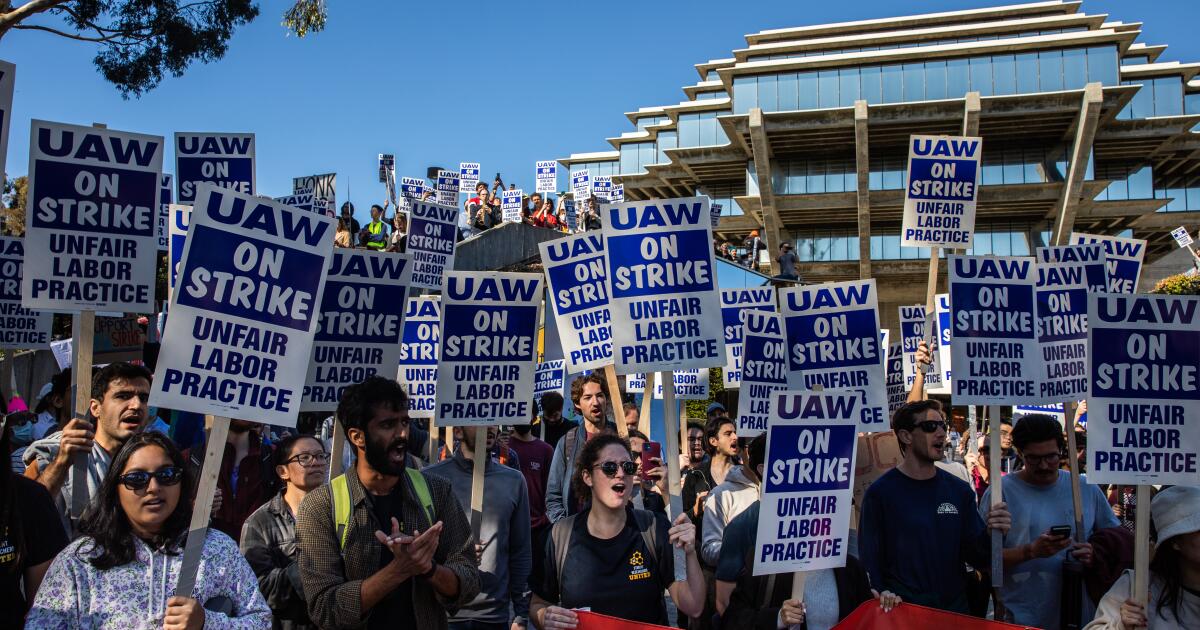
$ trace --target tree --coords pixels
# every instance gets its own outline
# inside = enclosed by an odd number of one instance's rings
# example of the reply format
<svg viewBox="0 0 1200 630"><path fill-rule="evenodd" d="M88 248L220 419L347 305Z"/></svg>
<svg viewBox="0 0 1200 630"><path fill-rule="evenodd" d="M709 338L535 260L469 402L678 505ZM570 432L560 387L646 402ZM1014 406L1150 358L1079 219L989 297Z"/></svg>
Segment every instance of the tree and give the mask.
<svg viewBox="0 0 1200 630"><path fill-rule="evenodd" d="M123 96L140 96L158 85L166 72L178 78L193 61L208 63L222 58L235 28L248 23L259 15L258 5L252 0L28 0L17 7L9 0L0 0L0 40L11 30L36 30L75 40L100 44L94 63L106 79L114 84ZM323 30L326 19L325 0L294 0L294 4L283 14L283 25L300 37ZM52 24L31 22L36 18L44 18L47 14L59 18L49 20Z"/></svg>
<svg viewBox="0 0 1200 630"><path fill-rule="evenodd" d="M2 216L5 234L15 236L23 236L25 227L25 209L28 181L25 175L5 181L3 192L3 205Z"/></svg>

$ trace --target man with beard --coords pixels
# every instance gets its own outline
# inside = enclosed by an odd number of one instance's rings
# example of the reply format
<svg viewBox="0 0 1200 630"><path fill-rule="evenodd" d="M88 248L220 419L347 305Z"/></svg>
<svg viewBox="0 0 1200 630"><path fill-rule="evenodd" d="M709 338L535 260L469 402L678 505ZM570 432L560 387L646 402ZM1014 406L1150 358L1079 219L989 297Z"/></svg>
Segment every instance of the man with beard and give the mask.
<svg viewBox="0 0 1200 630"><path fill-rule="evenodd" d="M603 432L616 433L616 427L606 419L608 401L607 382L601 373L593 372L587 376L575 379L571 386L571 400L584 420L583 424L566 434L555 447L547 489L547 516L552 523L564 517L579 511L581 498L573 496L570 488L579 452L590 438Z"/></svg>
<svg viewBox="0 0 1200 630"><path fill-rule="evenodd" d="M257 424L247 420L231 418L217 482L217 492L212 512L212 526L239 542L245 520L273 496L278 485L278 479L273 469L272 450L269 445L263 443ZM196 473L195 478L198 485L206 450L205 442L188 450L189 464Z"/></svg>
<svg viewBox="0 0 1200 630"><path fill-rule="evenodd" d="M143 367L123 362L108 364L93 376L89 420L74 418L63 429L31 444L23 455L26 466L25 475L38 481L49 491L63 520L64 528L73 539L75 535L74 525L69 518L73 498L74 474L73 460L77 453L87 453L87 483L88 498L95 496L116 452L129 438L142 429L147 419L151 374Z"/></svg>
<svg viewBox="0 0 1200 630"><path fill-rule="evenodd" d="M473 600L480 590L480 577L475 563L470 525L448 482L407 467L409 420L407 394L396 381L377 376L345 389L337 410L347 441L355 449L355 464L343 475L309 493L299 508L296 531L300 554L300 576L311 620L320 628L447 628L447 616Z"/></svg>
<svg viewBox="0 0 1200 630"><path fill-rule="evenodd" d="M532 567L529 581L530 585L541 584L545 545L550 528L550 522L546 514L546 503L545 498L550 469L554 453L554 447L533 435L532 425L516 425L510 446L517 454L520 468L525 480L529 500L532 552ZM544 403L549 394L545 394L542 399ZM536 411L536 403L532 408Z"/></svg>

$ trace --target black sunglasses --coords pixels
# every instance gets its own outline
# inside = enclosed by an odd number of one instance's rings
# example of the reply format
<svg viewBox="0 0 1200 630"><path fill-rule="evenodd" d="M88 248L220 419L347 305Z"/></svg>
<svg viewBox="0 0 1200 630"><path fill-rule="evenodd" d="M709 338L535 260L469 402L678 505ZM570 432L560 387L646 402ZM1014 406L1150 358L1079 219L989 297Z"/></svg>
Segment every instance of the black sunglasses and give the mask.
<svg viewBox="0 0 1200 630"><path fill-rule="evenodd" d="M948 423L945 421L928 420L916 423L915 422L914 429L919 429L924 432L929 433L933 433L940 429L944 430L948 430Z"/></svg>
<svg viewBox="0 0 1200 630"><path fill-rule="evenodd" d="M619 468L625 476L631 476L637 474L637 463L628 460L621 462L607 461L597 466L608 478L616 478Z"/></svg>
<svg viewBox="0 0 1200 630"><path fill-rule="evenodd" d="M117 478L129 491L138 491L147 488L152 478L156 479L160 486L171 486L179 484L183 477L183 469L178 467L170 466L161 469L155 472L139 471L129 472Z"/></svg>

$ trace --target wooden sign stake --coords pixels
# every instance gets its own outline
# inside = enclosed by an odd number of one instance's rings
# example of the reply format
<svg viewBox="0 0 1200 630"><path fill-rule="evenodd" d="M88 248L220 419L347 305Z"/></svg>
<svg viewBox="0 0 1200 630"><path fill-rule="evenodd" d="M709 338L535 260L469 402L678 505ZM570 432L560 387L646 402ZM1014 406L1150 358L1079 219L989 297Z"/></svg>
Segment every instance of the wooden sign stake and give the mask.
<svg viewBox="0 0 1200 630"><path fill-rule="evenodd" d="M638 429L643 435L650 436L650 420L652 407L653 395L656 381L657 373L653 372L649 372L644 375L645 379L644 389L639 418Z"/></svg>
<svg viewBox="0 0 1200 630"><path fill-rule="evenodd" d="M990 497L990 506L994 508L998 504L1002 502L1002 475L1000 471L1001 461L1001 407L990 405L987 409L990 430L989 479L991 492ZM1006 617L1001 593L1004 582L1003 554L1003 534L997 530L991 530L991 582L993 590L995 614L993 619L1001 621Z"/></svg>
<svg viewBox="0 0 1200 630"><path fill-rule="evenodd" d="M72 362L72 377L74 381L75 397L75 418L89 420L92 383L91 367L93 362L95 319L95 311L82 311L72 318L74 356ZM88 460L90 452L75 453L73 461L72 482L72 504L70 508L71 521L77 521L82 514L88 502Z"/></svg>
<svg viewBox="0 0 1200 630"><path fill-rule="evenodd" d="M481 542L481 532L483 513L485 470L488 459L487 437L489 429L486 425L473 428L469 427L463 427L463 431L475 430L475 449L473 455L473 466L471 500L471 527L476 542Z"/></svg>
<svg viewBox="0 0 1200 630"><path fill-rule="evenodd" d="M331 441L329 471L329 479L332 479L340 475L344 472L343 463L344 452L346 443L344 429L340 419L335 414Z"/></svg>
<svg viewBox="0 0 1200 630"><path fill-rule="evenodd" d="M672 521L680 514L684 513L681 494L679 453L681 452L676 429L680 425L673 384L672 372L667 371L658 374L664 385L665 429L665 456L668 472L668 485L670 496L670 511L669 516ZM675 581L687 581L687 562L685 550L673 546ZM646 396L653 397L653 391L648 372Z"/></svg>
<svg viewBox="0 0 1200 630"><path fill-rule="evenodd" d="M1151 505L1150 486L1142 484L1137 486L1135 498L1136 505L1135 526L1134 575L1132 599L1146 607L1148 600L1148 591L1150 552L1149 545Z"/></svg>
<svg viewBox="0 0 1200 630"><path fill-rule="evenodd" d="M205 456L194 502L192 515L175 593L178 597L192 597L209 525L214 497L223 457L229 429L230 418L213 416L212 426L207 439ZM222 500L232 500L231 496Z"/></svg>
<svg viewBox="0 0 1200 630"><path fill-rule="evenodd" d="M619 436L624 439L628 439L628 428L625 422L623 404L623 399L621 395L619 380L616 375L614 366L610 364L603 367L609 393L608 401L612 419L615 424Z"/></svg>

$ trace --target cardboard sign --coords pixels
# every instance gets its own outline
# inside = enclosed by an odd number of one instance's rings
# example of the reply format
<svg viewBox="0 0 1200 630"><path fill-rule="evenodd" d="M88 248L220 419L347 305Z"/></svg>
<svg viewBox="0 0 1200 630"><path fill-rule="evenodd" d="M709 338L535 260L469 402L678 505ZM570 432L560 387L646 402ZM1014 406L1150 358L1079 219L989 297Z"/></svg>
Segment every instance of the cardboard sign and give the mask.
<svg viewBox="0 0 1200 630"><path fill-rule="evenodd" d="M898 440L894 432L890 430L858 436L853 498L855 506L861 506L863 496L871 484L902 461Z"/></svg>
<svg viewBox="0 0 1200 630"><path fill-rule="evenodd" d="M543 161L537 161L535 167L535 192L540 193L551 193L555 192L557 185L557 161L553 160L547 160Z"/></svg>
<svg viewBox="0 0 1200 630"><path fill-rule="evenodd" d="M623 183L618 185L613 185L610 193L609 200L612 203L621 203L625 202L624 187Z"/></svg>
<svg viewBox="0 0 1200 630"><path fill-rule="evenodd" d="M1105 250L1108 285L1108 292L1129 294L1136 293L1146 248L1147 241L1140 239L1095 235L1072 232L1070 238L1070 245L1101 243Z"/></svg>
<svg viewBox="0 0 1200 630"><path fill-rule="evenodd" d="M539 401L545 393L556 392L566 397L567 395L565 387L567 373L565 360L552 360L539 363L536 368L533 392L534 398Z"/></svg>
<svg viewBox="0 0 1200 630"><path fill-rule="evenodd" d="M770 312L775 312L775 290L771 287L757 287L753 288L725 289L720 290L726 358L723 374L723 386L727 389L740 388L742 365L743 341L742 341L744 313L749 310L756 310Z"/></svg>
<svg viewBox="0 0 1200 630"><path fill-rule="evenodd" d="M412 286L430 289L440 289L445 272L453 268L454 257L456 248L458 211L455 207L420 201L412 201L410 209L406 251L412 259Z"/></svg>
<svg viewBox="0 0 1200 630"><path fill-rule="evenodd" d="M903 212L901 245L912 247L946 247L966 249L971 247L974 233L979 171L982 152L982 139L977 137L911 135L909 143L908 178Z"/></svg>
<svg viewBox="0 0 1200 630"><path fill-rule="evenodd" d="M905 386L906 390L911 390L914 386L916 373L919 368L916 361L916 355L919 344L925 337L926 317L926 307L921 305L913 306L899 306L901 340L904 355L903 359L904 363ZM925 375L925 385L927 390L942 387L942 373L940 362L940 352L937 343L937 337L933 337L934 346L931 350L931 365Z"/></svg>
<svg viewBox="0 0 1200 630"><path fill-rule="evenodd" d="M1037 276L1033 259L1025 257L965 256L948 256L948 274L953 322L952 360L956 368L952 385L952 398L955 405L1011 405L1040 402L1039 382L1042 374L1035 322L1034 290Z"/></svg>
<svg viewBox="0 0 1200 630"><path fill-rule="evenodd" d="M819 385L826 390L856 391L864 401L857 408L861 414L859 431L870 432L888 429L886 385L880 335L876 282L872 279L789 288L782 291L782 313L788 342L789 389L803 392Z"/></svg>
<svg viewBox="0 0 1200 630"><path fill-rule="evenodd" d="M523 198L524 195L522 190L518 189L516 190L506 190L501 192L501 205L504 222L522 222Z"/></svg>
<svg viewBox="0 0 1200 630"><path fill-rule="evenodd" d="M594 176L592 179L592 194L597 198L599 202L604 203L610 201L612 186L612 176Z"/></svg>
<svg viewBox="0 0 1200 630"><path fill-rule="evenodd" d="M171 217L169 225L168 278L168 300L172 294L176 285L180 263L182 262L184 247L190 223L190 215L193 207L189 205L171 204L169 208Z"/></svg>
<svg viewBox="0 0 1200 630"><path fill-rule="evenodd" d="M457 171L441 170L438 173L436 187L438 203L456 208L458 202L459 186L459 174Z"/></svg>
<svg viewBox="0 0 1200 630"><path fill-rule="evenodd" d="M332 216L339 211L336 201L336 173L331 173L293 178L293 194L297 194L304 190L312 190L314 204L313 211Z"/></svg>
<svg viewBox="0 0 1200 630"><path fill-rule="evenodd" d="M889 422L896 410L906 402L909 389L906 385L903 344L895 343L888 346L886 373L886 387L888 403L887 416Z"/></svg>
<svg viewBox="0 0 1200 630"><path fill-rule="evenodd" d="M540 306L544 282L539 274L491 272L451 272L446 272L442 303L441 338L436 410L439 426L480 426L514 424L528 424L533 415L532 401Z"/></svg>
<svg viewBox="0 0 1200 630"><path fill-rule="evenodd" d="M931 393L950 393L950 385L952 377L951 364L952 359L951 355L952 333L949 293L935 295L935 300L937 327L937 353L942 376L941 386Z"/></svg>
<svg viewBox="0 0 1200 630"><path fill-rule="evenodd" d="M401 196L406 199L411 200L420 200L424 193L426 181L421 178L405 177L401 177Z"/></svg>
<svg viewBox="0 0 1200 630"><path fill-rule="evenodd" d="M711 230L706 197L645 201L603 206L603 231L607 264L615 366L618 374L716 367L724 365L725 353L720 300L716 286Z"/></svg>
<svg viewBox="0 0 1200 630"><path fill-rule="evenodd" d="M571 180L574 199L578 210L582 211L585 207L586 200L590 198L592 194L592 187L589 169L584 169L571 173Z"/></svg>
<svg viewBox="0 0 1200 630"><path fill-rule="evenodd" d="M480 163L471 163L461 162L459 168L459 192L463 192L473 194L476 186L480 180Z"/></svg>
<svg viewBox="0 0 1200 630"><path fill-rule="evenodd" d="M1089 383L1087 371L1087 306L1088 286L1085 263L1079 261L1054 263L1042 262L1037 264L1036 307L1037 338L1041 346L1039 360L1043 369L1039 385L1043 403L1064 403L1088 399ZM1075 246L1093 248L1099 251L1099 246Z"/></svg>
<svg viewBox="0 0 1200 630"><path fill-rule="evenodd" d="M568 372L574 374L612 364L612 336L604 253L604 241L598 233L585 233L539 244L542 262L548 285L548 302L553 312Z"/></svg>
<svg viewBox="0 0 1200 630"><path fill-rule="evenodd" d="M146 341L146 335L139 324L137 316L125 316L121 317L97 317L95 323L93 347L93 363L99 365L120 361L139 362L143 359L143 346Z"/></svg>
<svg viewBox="0 0 1200 630"><path fill-rule="evenodd" d="M411 273L409 255L368 250L334 249L321 302L320 316L301 404L301 411L335 411L344 389L377 374L391 378L399 360L402 329L401 325Z"/></svg>
<svg viewBox="0 0 1200 630"><path fill-rule="evenodd" d="M31 125L25 241L26 264L36 273L24 274L22 281L22 305L31 309L62 311L151 312L153 307L157 246L156 217L159 212L160 180L165 141L162 137L34 120Z"/></svg>
<svg viewBox="0 0 1200 630"><path fill-rule="evenodd" d="M169 207L172 202L172 195L173 191L172 176L169 174L160 174L160 186L159 211L156 217L156 226L157 248L159 252L166 252L169 248Z"/></svg>
<svg viewBox="0 0 1200 630"><path fill-rule="evenodd" d="M771 399L760 515L753 557L753 575L760 575L835 568L845 565L848 546L859 419L862 413L859 395L848 392L779 391Z"/></svg>
<svg viewBox="0 0 1200 630"><path fill-rule="evenodd" d="M773 311L748 310L743 314L742 337L744 366L742 371L737 420L739 437L754 437L767 430L770 401L775 392L787 389L787 372L788 374L786 339L781 316Z"/></svg>
<svg viewBox="0 0 1200 630"><path fill-rule="evenodd" d="M290 427L295 427L318 321L318 311L332 252L333 219L210 185L200 184L181 265L153 385L150 404L161 407Z"/></svg>
<svg viewBox="0 0 1200 630"><path fill-rule="evenodd" d="M403 324L402 341L400 347L397 380L406 390L409 396L409 416L415 418L434 418L440 339L440 296L428 295L408 298Z"/></svg>
<svg viewBox="0 0 1200 630"><path fill-rule="evenodd" d="M12 116L12 106L15 83L15 65L9 62L0 60L0 182L7 180L6 163L10 124Z"/></svg>
<svg viewBox="0 0 1200 630"><path fill-rule="evenodd" d="M1186 248L1193 244L1193 239L1185 227L1179 227L1172 230L1171 234L1181 248Z"/></svg>
<svg viewBox="0 0 1200 630"><path fill-rule="evenodd" d="M22 306L21 290L24 264L24 243L23 238L0 236L0 347L8 349L46 349L49 345L52 331L53 313L27 309ZM5 71L0 64L0 73Z"/></svg>
<svg viewBox="0 0 1200 630"><path fill-rule="evenodd" d="M1200 297L1103 293L1089 295L1088 320L1091 390L1088 402L1088 482L1098 484L1137 485L1141 484L1200 485L1200 311Z"/></svg>
<svg viewBox="0 0 1200 630"><path fill-rule="evenodd" d="M249 195L256 195L255 178L255 133L216 133L178 132L174 135L176 162L175 174L178 188L178 203L193 204L197 198L199 184L206 182L216 186Z"/></svg>
<svg viewBox="0 0 1200 630"><path fill-rule="evenodd" d="M707 400L710 396L709 370L692 369L673 371L673 382L676 400ZM665 399L662 380L657 379L653 399L660 400Z"/></svg>

